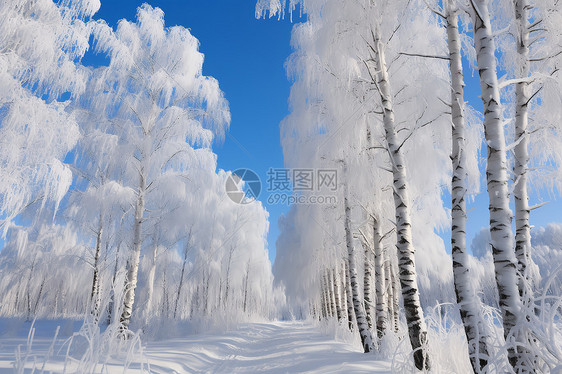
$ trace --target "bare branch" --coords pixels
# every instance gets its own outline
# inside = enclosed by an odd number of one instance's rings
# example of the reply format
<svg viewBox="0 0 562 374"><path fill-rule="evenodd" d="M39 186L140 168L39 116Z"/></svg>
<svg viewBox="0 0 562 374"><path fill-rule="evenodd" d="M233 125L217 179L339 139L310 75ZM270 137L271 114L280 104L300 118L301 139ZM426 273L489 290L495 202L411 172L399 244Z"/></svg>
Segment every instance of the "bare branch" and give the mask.
<svg viewBox="0 0 562 374"><path fill-rule="evenodd" d="M549 203L549 201L545 201L547 202L543 202L530 207L529 206L529 211L531 211L539 208Z"/></svg>
<svg viewBox="0 0 562 374"><path fill-rule="evenodd" d="M429 58L440 59L449 61L451 59L447 56L429 55L412 53L400 52L399 55L403 55L415 57Z"/></svg>

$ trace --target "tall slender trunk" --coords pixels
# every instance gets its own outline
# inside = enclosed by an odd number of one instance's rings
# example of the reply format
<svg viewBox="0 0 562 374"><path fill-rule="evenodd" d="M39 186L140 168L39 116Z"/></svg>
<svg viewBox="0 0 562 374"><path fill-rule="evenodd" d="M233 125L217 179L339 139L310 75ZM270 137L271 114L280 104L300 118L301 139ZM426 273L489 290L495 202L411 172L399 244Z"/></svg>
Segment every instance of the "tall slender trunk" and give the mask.
<svg viewBox="0 0 562 374"><path fill-rule="evenodd" d="M385 256L384 266L385 282L384 294L387 305L387 310L389 318L388 319L390 327L393 331L397 331L397 327L395 330L395 325L393 315L394 317L394 294L395 290L394 289L394 280L391 274L391 264L389 256Z"/></svg>
<svg viewBox="0 0 562 374"><path fill-rule="evenodd" d="M99 217L94 256L93 275L92 285L90 299L92 309L91 311L95 321L97 322L99 315L100 300L99 289L99 266L101 251L103 231L103 216L101 212Z"/></svg>
<svg viewBox="0 0 562 374"><path fill-rule="evenodd" d="M203 311L203 315L206 316L208 315L209 307L209 294L211 274L210 269L207 273L206 271L206 277L204 274L204 283L205 285L203 297L204 308ZM244 303L244 311L246 311L246 307L247 285L247 279L245 282ZM247 278L247 273L246 275L246 280Z"/></svg>
<svg viewBox="0 0 562 374"><path fill-rule="evenodd" d="M35 271L36 256L35 256L31 266L26 288L27 300L27 321L31 320L32 309L31 306L31 283L32 279L35 274L34 269Z"/></svg>
<svg viewBox="0 0 562 374"><path fill-rule="evenodd" d="M57 289L55 296L54 304L53 309L56 314L61 314L61 312L59 309L60 304L59 300L61 293L61 288L60 285ZM17 295L16 296L17 298Z"/></svg>
<svg viewBox="0 0 562 374"><path fill-rule="evenodd" d="M225 293L224 300L224 306L227 307L228 305L228 301L230 289L230 277L231 265L232 257L234 250L235 246L231 246L229 253L227 268L226 277Z"/></svg>
<svg viewBox="0 0 562 374"><path fill-rule="evenodd" d="M352 294L351 289L351 285L349 275L349 266L347 260L344 263L344 275L342 278L345 284L344 290L345 294L346 309L347 311L348 326L350 331L353 331L354 327L354 312Z"/></svg>
<svg viewBox="0 0 562 374"><path fill-rule="evenodd" d="M331 271L332 278L334 286L336 313L338 321L342 321L343 317L341 298L340 285L337 278L337 269L333 268Z"/></svg>
<svg viewBox="0 0 562 374"><path fill-rule="evenodd" d="M372 336L367 323L363 304L360 299L359 290L359 286L357 280L357 270L355 262L355 257L353 239L351 229L351 208L349 204L348 197L347 186L344 192L345 228L346 244L348 252L348 256L349 270L348 268L352 297L353 307L355 314L363 348L365 353L372 352L374 349Z"/></svg>
<svg viewBox="0 0 562 374"><path fill-rule="evenodd" d="M488 357L487 342L487 335L482 320L480 301L476 294L468 265L468 255L466 251L466 225L467 221L465 197L467 190L466 183L468 175L466 168L464 100L464 83L461 56L461 49L458 25L458 13L450 9L451 5L447 3L449 7L447 14L447 29L451 79L452 140L452 190L451 194L452 202L451 222L452 232L451 238L454 284L457 301L467 340L471 364L475 373L480 372L487 364Z"/></svg>
<svg viewBox="0 0 562 374"><path fill-rule="evenodd" d="M332 318L336 316L335 304L334 299L334 294L332 284L331 277L329 273L329 269L326 269L325 273L327 288L328 304L330 313L330 317Z"/></svg>
<svg viewBox="0 0 562 374"><path fill-rule="evenodd" d="M198 284L194 292L191 299L190 312L190 319L192 319L196 311L197 312L199 309L199 290L200 286Z"/></svg>
<svg viewBox="0 0 562 374"><path fill-rule="evenodd" d="M330 318L334 317L336 314L336 307L334 303L334 299L332 289L332 280L330 276L329 275L329 271L327 268L324 272L324 277L326 284L326 295L328 298L328 310L330 314Z"/></svg>
<svg viewBox="0 0 562 374"><path fill-rule="evenodd" d="M115 299L116 281L119 263L119 254L121 246L121 241L117 246L117 248L115 256L115 264L112 279L112 290L110 294L110 299L108 304L108 308L107 323L108 325L112 323L114 312Z"/></svg>
<svg viewBox="0 0 562 374"><path fill-rule="evenodd" d="M326 271L327 285L328 283L329 299L331 312L331 316L334 317L337 315L336 312L335 293L334 290L334 284L332 280L331 273L329 268L327 268Z"/></svg>
<svg viewBox="0 0 562 374"><path fill-rule="evenodd" d="M372 269L371 254L371 250L367 242L363 242L364 250L364 276L363 281L364 302L364 306L366 314L367 324L368 322L369 329L373 329L373 320L372 316L373 304L371 298Z"/></svg>
<svg viewBox="0 0 562 374"><path fill-rule="evenodd" d="M42 281L40 287L39 292L34 305L33 312L34 316L38 315L37 314L37 310L44 290L44 286L46 281L46 276L45 276Z"/></svg>
<svg viewBox="0 0 562 374"><path fill-rule="evenodd" d="M22 283L21 278L19 278L15 296L14 308L14 312L18 312L19 310L20 297L19 296L21 291L21 287Z"/></svg>
<svg viewBox="0 0 562 374"><path fill-rule="evenodd" d="M162 309L162 314L166 319L169 315L169 308L170 310L169 299L168 288L166 278L166 274L164 271L163 275L162 290L163 294Z"/></svg>
<svg viewBox="0 0 562 374"><path fill-rule="evenodd" d="M248 293L248 283L250 272L250 260L248 260L246 268L246 271L244 283L244 293L243 306L243 310L245 313L247 309Z"/></svg>
<svg viewBox="0 0 562 374"><path fill-rule="evenodd" d="M484 108L484 127L487 146L487 166L486 171L489 202L491 244L495 269L495 274L499 298L499 304L503 319L504 336L508 339L514 338L516 342L509 342L508 360L515 369L523 357L513 347L518 343L523 347L524 343L514 329L518 322L522 307L518 287L517 262L513 248L512 221L512 213L509 206L509 198L505 138L502 120L501 100L496 70L495 44L493 38L487 0L472 0L472 5L474 9L474 39L482 92L481 96Z"/></svg>
<svg viewBox="0 0 562 374"><path fill-rule="evenodd" d="M129 325L132 314L138 275L138 271L142 244L142 229L145 206L145 198L146 182L144 172L141 168L139 175L139 187L137 193L137 198L135 210L133 241L133 246L131 255L128 262L128 266L125 289L123 309L120 320L122 330L127 330Z"/></svg>
<svg viewBox="0 0 562 374"><path fill-rule="evenodd" d="M321 298L322 318L327 319L329 314L328 312L326 290L325 282L323 276L321 279Z"/></svg>
<svg viewBox="0 0 562 374"><path fill-rule="evenodd" d="M380 340L385 333L388 327L387 307L386 303L385 290L384 259L382 248L382 240L379 221L373 217L373 246L375 254L375 284L376 306L375 310L377 335Z"/></svg>
<svg viewBox="0 0 562 374"><path fill-rule="evenodd" d="M515 181L513 191L515 206L516 233L515 238L515 250L521 279L519 283L519 290L524 302L532 303L532 288L525 290L526 284L532 285L533 281L530 276L528 266L531 261L531 239L529 219L530 209L528 204L529 198L527 188L527 174L529 157L528 150L528 105L530 101L528 82L521 82L516 84L515 144L514 151L514 175ZM528 11L529 4L527 0L515 0L515 18L519 32L517 36L517 48L520 64L517 78L529 78L529 32Z"/></svg>
<svg viewBox="0 0 562 374"><path fill-rule="evenodd" d="M373 59L376 65L375 72L371 75L376 76L378 88L380 93L383 112L383 122L388 149L391 160L393 176L393 191L396 213L396 222L399 276L404 302L404 309L407 322L410 342L414 351L414 359L416 367L420 370L430 368L430 363L426 348L428 339L426 326L420 302L415 265L415 251L412 241L411 219L409 209L409 202L406 172L406 167L402 150L397 138L395 123L392 93L386 64L383 44L377 31L374 32Z"/></svg>
<svg viewBox="0 0 562 374"><path fill-rule="evenodd" d="M394 266L391 266L390 271L392 283L392 287L393 315L395 330L397 333L399 329L400 307L399 308L400 301L400 295L399 293L400 283L395 274Z"/></svg>
<svg viewBox="0 0 562 374"><path fill-rule="evenodd" d="M174 320L177 316L178 306L184 281L184 277L187 261L189 249L189 240L184 250L184 253L181 273L177 292L176 297L174 304L174 309L173 316ZM228 294L228 284L227 282L227 287L225 300ZM191 237L191 230L190 232L190 239ZM225 302L226 304L226 299Z"/></svg>
<svg viewBox="0 0 562 374"><path fill-rule="evenodd" d="M323 273L323 280L325 292L326 301L327 313L329 318L333 317L333 312L331 303L331 299L329 281L327 277L326 270L326 268Z"/></svg>
<svg viewBox="0 0 562 374"><path fill-rule="evenodd" d="M515 245L515 254L517 259L519 275L519 292L524 308L526 319L530 318L529 314L533 313L534 297L534 286L539 280L539 274L531 272L532 258L531 236L529 218L530 214L529 199L527 188L527 174L529 157L528 148L528 109L529 103L532 98L529 94L529 85L525 82L516 83L515 145L514 150L514 174L515 182L513 188L516 226ZM524 79L529 77L529 31L530 25L528 11L530 6L527 0L515 0L515 18L518 30L517 43L517 49L520 63L518 77ZM530 351L523 352L523 357L519 367L522 372L531 371L533 366L537 363L538 357ZM532 331L526 330L521 333L521 340L526 340L531 346L536 340Z"/></svg>
<svg viewBox="0 0 562 374"><path fill-rule="evenodd" d="M156 271L156 263L158 251L158 241L156 240L154 244L153 249L151 261L151 266L148 274L147 285L147 298L146 307L144 313L147 319L151 315L152 309L154 289L154 283Z"/></svg>

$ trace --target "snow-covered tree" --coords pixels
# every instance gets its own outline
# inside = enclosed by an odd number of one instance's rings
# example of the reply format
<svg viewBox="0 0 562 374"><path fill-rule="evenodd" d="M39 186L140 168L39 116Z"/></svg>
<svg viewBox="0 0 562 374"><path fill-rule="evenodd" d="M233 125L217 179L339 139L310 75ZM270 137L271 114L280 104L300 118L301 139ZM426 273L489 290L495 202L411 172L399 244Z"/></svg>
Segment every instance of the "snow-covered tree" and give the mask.
<svg viewBox="0 0 562 374"><path fill-rule="evenodd" d="M344 182L344 191L343 204L345 216L344 221L345 237L348 254L348 269L351 288L353 305L359 333L361 338L362 345L365 353L374 351L374 347L372 335L367 320L364 304L360 299L358 278L356 260L356 256L352 231L351 222L351 208L349 200L349 188L347 185L348 182ZM347 178L347 167L344 163L344 178Z"/></svg>
<svg viewBox="0 0 562 374"><path fill-rule="evenodd" d="M5 236L13 219L32 203L39 202L43 208L47 202L53 202L56 208L71 185L72 173L63 163L65 155L72 149L79 137L78 129L75 118L67 109L66 97L76 97L84 90L88 74L78 61L89 48L90 25L87 21L100 7L99 0L53 2L49 1L7 0L0 4L0 97L0 136L3 140L0 149L0 225Z"/></svg>
<svg viewBox="0 0 562 374"><path fill-rule="evenodd" d="M185 184L189 182L185 173L188 169L201 162L210 162L204 155L208 153L215 134L222 135L230 120L228 107L216 80L202 75L203 56L198 50L198 41L183 27L164 28L163 12L159 9L145 5L139 8L136 23L121 21L115 31L100 22L95 31L98 50L109 55L109 66L98 68L91 84L94 88L88 98L92 108L104 113L118 138L119 156L123 174L123 184L135 190L135 203L131 244L131 254L127 268L127 283L121 320L123 327L127 328L132 314L141 252L145 240L148 221L154 224L160 216L178 207L171 200L184 194Z"/></svg>
<svg viewBox="0 0 562 374"><path fill-rule="evenodd" d="M474 372L478 373L486 367L488 361L487 336L484 325L480 301L476 293L475 284L470 272L469 257L466 246L467 215L466 210L466 199L471 179L478 179L478 175L469 177L470 171L469 162L477 157L477 153L470 145L467 133L467 110L464 98L464 78L461 51L461 39L459 31L459 11L458 4L453 1L447 1L439 9L431 8L434 13L439 16L446 26L447 34L448 55L451 85L450 96L451 131L452 137L451 161L452 165L451 192L451 242L455 293L467 339L470 359Z"/></svg>
<svg viewBox="0 0 562 374"><path fill-rule="evenodd" d="M484 125L487 148L487 163L486 172L489 201L491 243L494 262L500 307L502 314L505 340L513 339L520 344L517 349L512 346L509 350L509 361L514 368L521 367L526 359L522 356L526 345L521 333L517 332L515 328L524 316L518 286L517 261L515 255L513 243L513 235L511 227L512 219L512 212L509 206L508 172L507 167L507 152L503 122L502 103L497 75L496 56L496 50L490 17L488 0L479 1L471 0L474 32L474 41L477 57L482 93L481 97L484 105Z"/></svg>
<svg viewBox="0 0 562 374"><path fill-rule="evenodd" d="M286 164L290 167L331 167L328 160L343 159L349 163L350 203L356 206L364 206L369 213L378 212L386 226L390 218L397 227L396 234L399 249L401 282L417 366L421 367L429 361L420 347L425 346L425 329L418 283L436 263L425 262L426 267L420 276L413 265L418 260L414 254L415 243L425 250L438 252L436 257L446 261L443 243L434 246L433 229L444 224L446 217L439 192L449 171L444 162L451 143L446 144L438 134L445 131L444 106L438 102L448 91L444 81L446 69L444 62L436 61L430 66L418 54L438 55L446 45L444 34L424 3L400 2L353 2L309 1L301 4L307 15L307 22L295 27L292 40L297 51L288 59L288 72L294 80L290 100L292 114L280 125ZM319 242L314 229L309 226L300 236L311 236L299 243L298 248L305 248L303 241ZM335 233L332 217L322 216L315 221L328 222L329 228L320 231L321 237L327 232ZM258 4L258 11L267 9L274 12L280 10L266 1ZM392 69L391 73L381 57L388 52ZM415 100L421 91L433 93L422 100ZM365 123L369 128L371 144L365 140ZM296 210L319 210L313 207L297 207ZM434 163L441 166L429 169L423 166ZM381 204L383 209L372 209L375 204ZM394 100L397 108L387 107ZM418 256L424 260L430 257L425 254ZM405 169L412 170L411 176L405 173ZM412 198L405 190L412 189ZM375 154L369 159L366 155L370 152ZM452 274L441 271L444 277ZM425 40L417 39L423 33ZM426 295L433 302L433 295ZM415 212L411 211L415 200ZM278 253L284 250L278 246Z"/></svg>

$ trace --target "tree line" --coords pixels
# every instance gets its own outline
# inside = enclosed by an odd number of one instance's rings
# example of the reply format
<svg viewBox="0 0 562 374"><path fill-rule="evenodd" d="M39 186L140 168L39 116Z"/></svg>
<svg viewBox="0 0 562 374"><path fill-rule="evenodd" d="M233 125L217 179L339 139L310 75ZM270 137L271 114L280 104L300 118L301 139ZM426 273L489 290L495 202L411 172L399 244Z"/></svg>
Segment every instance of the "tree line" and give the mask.
<svg viewBox="0 0 562 374"><path fill-rule="evenodd" d="M0 131L3 143L0 149L0 223L6 243L0 255L0 313L5 316L54 317L89 315L95 323L116 323L127 337L131 321L144 328L154 319L235 321L253 316L271 316L274 299L281 297L274 289L266 242L267 213L260 203L239 206L226 196L224 185L232 173L217 169L217 157L212 150L213 143L222 139L230 124L230 108L216 79L202 74L203 54L199 52L199 42L184 26L165 27L163 10L145 4L138 8L135 21L120 20L115 28L93 16L100 7L99 1L9 1L0 4L0 81Z"/></svg>
<svg viewBox="0 0 562 374"><path fill-rule="evenodd" d="M295 50L286 65L293 83L290 100L291 113L280 126L286 163L292 167L339 168L339 204L330 207L294 206L282 232L287 253L277 257L275 265L285 277L297 305L307 297L286 267L293 247L310 253L297 255L306 263L300 270L316 269L300 278L316 284L314 301L308 303L308 312L320 318L338 318L359 334L365 352L376 350L378 340L394 328L398 294L416 369L431 370L430 341L421 301L424 297L434 303L448 293L435 284L429 296L420 291L419 280L427 281L427 274L418 274L417 262L424 261L424 272L440 273L441 244L434 231L448 227L451 231L451 257L448 265L473 371L549 372L561 358L551 339L536 331L551 329L555 323L537 317L555 309L556 302L538 302L544 290L532 256L530 213L539 206L529 206L529 188L560 188L560 89L560 33L555 26L560 18L560 4L549 1L349 1L257 1L256 16L292 14L300 4L303 21L293 28L292 44ZM490 243L495 275L495 301L501 313L507 367L497 361L491 341L493 331L484 317L479 280L475 277L466 237L468 214L465 201L479 191L480 175L478 156L481 144L485 144L485 186L488 192ZM483 111L479 113L465 101L464 63L479 72L479 88ZM440 196L445 187L451 199ZM374 275L375 292L370 290Z"/></svg>

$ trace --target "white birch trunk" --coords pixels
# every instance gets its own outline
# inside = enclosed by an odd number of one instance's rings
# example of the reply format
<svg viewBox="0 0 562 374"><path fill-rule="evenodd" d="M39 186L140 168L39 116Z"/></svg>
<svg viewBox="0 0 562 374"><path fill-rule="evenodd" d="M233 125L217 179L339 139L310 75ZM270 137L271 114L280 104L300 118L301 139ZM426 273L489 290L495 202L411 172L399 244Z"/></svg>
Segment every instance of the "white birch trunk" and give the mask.
<svg viewBox="0 0 562 374"><path fill-rule="evenodd" d="M336 315L335 297L334 286L330 272L330 269L326 269L326 275L328 287L329 303L330 303L331 317L335 317Z"/></svg>
<svg viewBox="0 0 562 374"><path fill-rule="evenodd" d="M344 275L342 278L345 283L345 287L344 289L347 314L348 322L349 331L353 331L354 323L354 312L352 294L351 289L351 285L349 277L349 266L347 260L344 263Z"/></svg>
<svg viewBox="0 0 562 374"><path fill-rule="evenodd" d="M140 255L142 244L142 228L145 206L145 196L146 182L143 169L139 174L139 187L137 193L137 198L135 210L133 241L133 246L131 255L128 262L128 266L126 280L123 309L120 321L122 331L127 330L131 319L135 296L135 292L137 283Z"/></svg>
<svg viewBox="0 0 562 374"><path fill-rule="evenodd" d="M37 254L36 254L30 268L29 276L27 282L26 290L27 308L27 317L26 321L31 321L32 308L31 305L31 284L33 277L35 274L35 266L37 259Z"/></svg>
<svg viewBox="0 0 562 374"><path fill-rule="evenodd" d="M395 328L394 317L393 319L394 313L394 294L393 279L391 275L391 265L389 256L385 256L384 267L385 284L384 293L384 297L386 302L387 308L388 317L389 325L393 332L398 330Z"/></svg>
<svg viewBox="0 0 562 374"><path fill-rule="evenodd" d="M186 268L190 241L188 241L184 250L184 253L181 273L177 292L175 301L174 306L173 318L175 319L177 316L179 302L184 281L185 271ZM225 306L228 298L228 287L229 287L228 283L229 269L227 272L227 280L225 300ZM189 236L191 241L191 229Z"/></svg>
<svg viewBox="0 0 562 374"><path fill-rule="evenodd" d="M162 290L163 294L162 301L161 315L165 316L167 318L169 315L169 307L170 307L169 303L169 299L168 288L166 278L166 274L165 272L163 273ZM199 292L199 287L197 289Z"/></svg>
<svg viewBox="0 0 562 374"><path fill-rule="evenodd" d="M372 352L374 349L372 335L366 320L365 312L363 308L363 304L360 299L359 292L359 286L357 280L357 270L355 260L353 240L351 230L351 209L349 205L346 188L344 193L345 225L345 230L346 242L348 253L349 273L349 277L352 296L353 307L357 321L357 325L361 339L362 345L365 353Z"/></svg>
<svg viewBox="0 0 562 374"><path fill-rule="evenodd" d="M330 297L330 301L332 313L332 317L337 317L337 311L335 295L335 286L331 273L331 269L327 269L326 272L327 277L329 286Z"/></svg>
<svg viewBox="0 0 562 374"><path fill-rule="evenodd" d="M336 313L338 321L342 322L343 316L342 307L341 296L340 287L340 283L337 278L337 269L332 269L332 275L334 287L334 291L336 304Z"/></svg>
<svg viewBox="0 0 562 374"><path fill-rule="evenodd" d="M385 134L392 165L393 177L393 191L396 213L397 247L398 253L399 276L404 302L404 309L407 322L410 342L414 351L414 359L416 367L420 370L425 369L429 370L430 366L429 358L425 348L428 340L427 331L420 302L415 265L415 258L411 232L411 219L409 209L409 200L407 184L406 169L402 150L398 141L396 133L392 95L385 58L384 47L376 31L374 37L373 56L376 66L376 71L371 75L376 76L378 88L381 98L383 113L383 119Z"/></svg>
<svg viewBox="0 0 562 374"><path fill-rule="evenodd" d="M336 314L336 306L334 298L334 289L332 283L332 278L330 275L330 269L326 269L326 275L325 273L326 280L326 284L328 287L328 305L330 308L330 317L334 317Z"/></svg>
<svg viewBox="0 0 562 374"><path fill-rule="evenodd" d="M327 319L329 314L328 308L327 297L325 282L324 277L322 277L321 280L321 301L322 315L324 319Z"/></svg>
<svg viewBox="0 0 562 374"><path fill-rule="evenodd" d="M106 323L109 325L113 322L115 314L114 307L115 309L115 302L116 294L115 296L116 284L117 274L119 267L119 254L121 246L121 242L117 246L115 257L115 261L112 279L111 285L112 289L110 293L110 299L108 305L107 312L108 310Z"/></svg>
<svg viewBox="0 0 562 374"><path fill-rule="evenodd" d="M224 298L224 302L225 308L228 304L230 288L230 274L232 257L234 250L235 246L231 246L229 253L227 268L226 277L225 294ZM186 261L187 257L187 251L185 257L184 261ZM190 232L190 238L191 236L191 230Z"/></svg>
<svg viewBox="0 0 562 374"><path fill-rule="evenodd" d="M390 271L390 276L392 288L392 292L391 294L392 298L392 302L393 308L392 306L393 313L392 315L394 327L394 330L397 334L399 330L400 305L400 297L399 290L400 286L399 281L395 275L394 265L393 267L392 263L389 269Z"/></svg>
<svg viewBox="0 0 562 374"><path fill-rule="evenodd" d="M366 314L367 324L368 322L369 329L373 330L373 321L372 314L373 304L371 298L372 266L372 262L370 261L371 255L371 250L367 242L363 242L364 250L364 276L363 280L364 282L363 286L364 300L364 306Z"/></svg>
<svg viewBox="0 0 562 374"><path fill-rule="evenodd" d="M487 166L486 171L489 200L491 244L493 253L496 280L499 297L499 303L503 319L504 337L516 340L507 343L512 347L508 351L508 357L511 364L515 369L522 356L513 348L520 341L520 337L513 329L518 323L522 309L518 286L517 263L513 246L513 235L511 227L512 219L512 213L509 206L509 198L505 138L502 120L501 100L497 78L495 49L488 7L488 0L472 0L474 11L474 40L480 77L483 104L484 108L484 127L487 146Z"/></svg>
<svg viewBox="0 0 562 374"><path fill-rule="evenodd" d="M531 237L529 220L530 210L528 203L529 199L527 188L527 174L529 157L528 150L528 106L530 99L528 83L521 82L516 84L515 144L514 151L514 176L515 182L513 190L515 205L515 218L516 224L515 249L521 280L519 284L520 294L526 302L531 303L533 299L532 294L532 287L526 289L526 285L532 285L535 280L531 278L529 265L531 261ZM529 34L528 9L529 5L527 0L515 0L515 19L519 33L517 37L517 48L520 64L517 78L527 78L529 74Z"/></svg>
<svg viewBox="0 0 562 374"><path fill-rule="evenodd" d="M325 293L326 303L327 312L328 318L332 318L333 314L331 299L332 300L330 293L330 288L329 281L327 275L327 270L325 270L323 274L323 281Z"/></svg>
<svg viewBox="0 0 562 374"><path fill-rule="evenodd" d="M210 301L209 297L209 293L211 281L211 273L210 270L205 278L204 276L205 282L205 288L203 300L204 304L203 316L207 316L209 311L209 305ZM247 268L244 283L244 293L243 306L243 310L245 313L247 309L248 293L248 282L249 272Z"/></svg>
<svg viewBox="0 0 562 374"><path fill-rule="evenodd" d="M526 313L525 318L530 319L529 314L533 313L534 295L534 286L538 280L539 274L532 273L531 236L529 220L530 210L528 203L529 199L527 188L527 174L529 157L528 148L528 106L531 99L528 83L521 82L516 84L515 146L514 151L514 175L515 181L513 190L514 198L516 227L515 244L515 252L518 264L519 276L519 293ZM527 0L515 0L515 19L519 33L517 39L517 48L520 63L519 78L529 78L529 31L530 25L528 11L530 5ZM523 352L519 349L522 356L518 369L522 372L531 372L533 367L537 364L538 357L529 350ZM530 344L536 341L532 331L526 330L522 332L522 338Z"/></svg>
<svg viewBox="0 0 562 374"><path fill-rule="evenodd" d="M101 248L103 232L103 217L101 213L99 216L98 228L96 238L96 242L94 258L94 264L92 286L90 299L92 304L92 315L97 324L100 312L99 310L100 306L99 281L100 266L99 261L100 263Z"/></svg>
<svg viewBox="0 0 562 374"><path fill-rule="evenodd" d="M373 244L375 255L375 284L376 306L375 310L376 314L376 329L378 338L381 339L385 333L388 327L387 307L385 291L384 257L382 249L380 225L377 219L373 217Z"/></svg>
<svg viewBox="0 0 562 374"><path fill-rule="evenodd" d="M480 300L477 296L468 265L468 256L466 250L466 227L467 221L465 196L467 191L466 183L468 175L466 169L464 98L464 83L461 56L461 49L458 25L458 13L452 9L449 2L449 8L447 12L447 29L451 79L452 141L452 190L451 194L452 202L451 222L452 232L451 238L454 284L456 296L467 339L470 361L475 373L480 372L487 364L488 357L487 342L487 334L482 320Z"/></svg>
<svg viewBox="0 0 562 374"><path fill-rule="evenodd" d="M148 288L147 293L147 299L145 311L145 316L148 318L151 314L152 310L153 298L154 288L154 284L156 269L156 261L158 250L157 242L154 245L151 261L151 266L148 274L147 287Z"/></svg>

